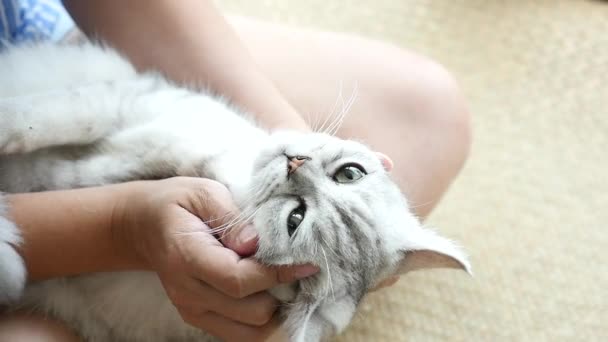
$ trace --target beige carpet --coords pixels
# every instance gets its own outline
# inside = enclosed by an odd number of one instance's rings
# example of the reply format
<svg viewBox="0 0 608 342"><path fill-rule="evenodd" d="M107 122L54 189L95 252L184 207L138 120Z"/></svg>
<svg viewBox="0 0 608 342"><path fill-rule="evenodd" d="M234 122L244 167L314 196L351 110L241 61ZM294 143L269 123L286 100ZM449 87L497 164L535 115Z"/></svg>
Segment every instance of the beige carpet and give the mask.
<svg viewBox="0 0 608 342"><path fill-rule="evenodd" d="M447 235L462 242L471 255L476 276L472 279L455 272L435 271L409 275L392 288L368 296L357 319L339 341L608 341L608 2L575 0L423 0L323 1L276 0L272 1L222 0L219 5L230 11L297 25L355 32L388 40L431 56L446 65L456 76L467 94L474 117L475 140L470 162L429 221Z"/></svg>

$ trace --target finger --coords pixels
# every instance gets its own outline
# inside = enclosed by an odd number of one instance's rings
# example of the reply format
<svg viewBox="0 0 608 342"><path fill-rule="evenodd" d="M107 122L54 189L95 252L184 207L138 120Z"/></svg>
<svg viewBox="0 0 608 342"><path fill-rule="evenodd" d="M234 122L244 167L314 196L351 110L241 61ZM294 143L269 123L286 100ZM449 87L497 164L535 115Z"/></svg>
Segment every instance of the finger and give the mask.
<svg viewBox="0 0 608 342"><path fill-rule="evenodd" d="M270 322L261 327L253 327L248 325L235 322L215 313L209 312L198 315L194 315L180 312L185 322L201 329L227 342L238 341L265 341L279 326L279 322L277 318L272 319Z"/></svg>
<svg viewBox="0 0 608 342"><path fill-rule="evenodd" d="M260 326L269 322L277 308L279 303L276 299L266 292L262 292L248 296L242 299L236 299L222 293L210 286L192 278L182 291L179 307L193 314L201 314L207 311L214 312L234 321L255 326Z"/></svg>
<svg viewBox="0 0 608 342"><path fill-rule="evenodd" d="M218 182L207 179L199 179L196 183L195 191L191 191L190 195L187 199L187 204L193 209L193 213L204 219L208 226L212 228L220 227L234 221L241 211L234 202L231 194L225 186Z"/></svg>
<svg viewBox="0 0 608 342"><path fill-rule="evenodd" d="M253 255L257 251L258 234L253 225L250 224L243 227L242 229L237 227L231 230L225 234L221 237L221 241L223 245L232 250L241 256L245 257Z"/></svg>
<svg viewBox="0 0 608 342"><path fill-rule="evenodd" d="M270 267L262 265L251 259L242 259L234 252L226 248L219 246L208 245L201 249L196 267L194 277L200 279L229 296L236 298L241 298L273 287L281 283L289 283L316 273L319 269L317 267L309 265Z"/></svg>
<svg viewBox="0 0 608 342"><path fill-rule="evenodd" d="M257 233L252 226L246 226L247 215L240 215L241 211L236 205L229 190L221 183L209 180L201 180L199 183L199 191L195 192L190 201L195 212L198 216L203 218L213 233L217 233L224 245L243 256L253 255L257 248Z"/></svg>

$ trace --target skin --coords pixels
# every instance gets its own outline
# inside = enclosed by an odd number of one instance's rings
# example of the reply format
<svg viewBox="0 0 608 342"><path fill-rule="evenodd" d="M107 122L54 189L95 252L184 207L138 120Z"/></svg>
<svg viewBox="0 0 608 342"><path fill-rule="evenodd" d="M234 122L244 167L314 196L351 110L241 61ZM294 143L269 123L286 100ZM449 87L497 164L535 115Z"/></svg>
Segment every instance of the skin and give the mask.
<svg viewBox="0 0 608 342"><path fill-rule="evenodd" d="M182 0L178 2L171 0L132 0L127 2L118 0L100 0L88 1L68 0L64 4L79 26L87 35L101 38L125 53L140 70L160 69L170 78L182 83L210 89L217 93L227 96L236 103L246 108L269 128L285 127L306 130L307 126L296 110L285 99L273 83L258 66L233 29L210 0Z"/></svg>
<svg viewBox="0 0 608 342"><path fill-rule="evenodd" d="M229 17L227 22L209 1L100 1L64 1L72 15L85 32L99 36L124 52L141 69L159 69L174 80L208 87L228 96L236 103L256 114L262 123L271 128L288 127L307 130L304 118L318 122L328 115L336 99L340 82L344 83L344 96L348 97L356 79L359 87L359 95L337 133L340 137L361 139L376 149L390 155L394 163L393 175L409 198L416 213L422 218L427 216L463 165L470 143L470 127L468 113L462 97L452 77L440 66L425 58L387 44L345 35L296 30L237 17ZM278 323L268 320L274 309L274 302L247 291L252 273L239 273L239 291L222 284L195 287L188 281L201 275L202 265L193 266L183 263L184 271L173 290L163 281L169 295L187 322L205 329L225 340L264 340ZM37 333L48 341L77 340L63 325L31 315L0 318L0 339L29 340L27 334ZM269 276L252 287L256 290L262 290L283 279L277 274L284 272L295 276L294 271L263 271L259 265L247 264ZM202 248L188 249L187 239L176 243L183 256L198 256L205 266ZM254 317L242 317L228 309L245 305L255 302ZM25 216L38 215L38 211L56 200L57 192L38 207L23 205ZM251 248L237 240L223 242L229 247L244 254ZM210 297L217 301L214 308L188 307L190 303L208 302ZM230 250L213 244L208 236L200 241L210 244L214 252L227 254ZM140 214L159 211L156 203L138 208ZM193 198L193 190L188 186L173 195ZM105 187L92 190L91 197L101 196L109 190ZM43 244L37 250L41 259L51 248ZM97 268L115 269L102 258ZM238 263L238 256L234 253L224 261ZM205 200L221 198L213 192ZM162 264L156 259L157 266L162 277ZM40 274L51 272L45 267L40 267ZM227 276L219 271L218 279ZM54 276L66 270L55 270ZM166 224L161 230L171 231Z"/></svg>

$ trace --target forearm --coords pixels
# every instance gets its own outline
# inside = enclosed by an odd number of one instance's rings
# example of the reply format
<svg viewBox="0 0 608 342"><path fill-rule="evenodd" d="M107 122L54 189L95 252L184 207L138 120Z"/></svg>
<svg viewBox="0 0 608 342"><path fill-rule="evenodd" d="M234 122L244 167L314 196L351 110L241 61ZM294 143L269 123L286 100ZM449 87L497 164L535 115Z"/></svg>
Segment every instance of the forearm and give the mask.
<svg viewBox="0 0 608 342"><path fill-rule="evenodd" d="M159 69L174 81L201 87L207 87L220 94L229 97L234 103L251 112L268 128L287 127L307 130L307 124L283 97L275 86L261 71L235 33L211 1L205 0L133 0L129 1L109 0L94 0L88 1L68 0L64 3L78 24L87 34L101 38L122 51L141 69Z"/></svg>
<svg viewBox="0 0 608 342"><path fill-rule="evenodd" d="M128 184L73 190L8 195L10 214L22 233L23 243L17 248L25 261L28 272L29 280L36 280L94 272L142 268L141 262L135 257L133 252L123 243L119 232L115 231L114 219L115 207L121 203L125 193L132 184Z"/></svg>

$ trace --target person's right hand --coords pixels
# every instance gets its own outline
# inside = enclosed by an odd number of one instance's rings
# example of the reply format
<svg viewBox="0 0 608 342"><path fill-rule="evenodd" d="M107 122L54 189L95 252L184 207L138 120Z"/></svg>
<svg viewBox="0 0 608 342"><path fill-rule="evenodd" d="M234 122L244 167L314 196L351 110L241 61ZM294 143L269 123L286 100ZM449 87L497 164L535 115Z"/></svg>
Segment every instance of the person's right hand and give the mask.
<svg viewBox="0 0 608 342"><path fill-rule="evenodd" d="M307 265L273 268L263 266L251 259L243 259L237 253L223 245L210 232L210 228L203 221L211 222L215 227L228 222L237 215L238 211L227 188L217 182L206 179L178 177L159 181L133 182L133 189L125 199L124 203L117 203L120 209L115 218L123 236L132 247L142 262L157 273L168 296L177 309L184 321L226 341L262 341L273 331L277 324L272 318L278 303L274 298L264 291L281 283L289 283L318 272L318 268ZM255 245L255 235L245 232L230 241L230 248L251 254Z"/></svg>

